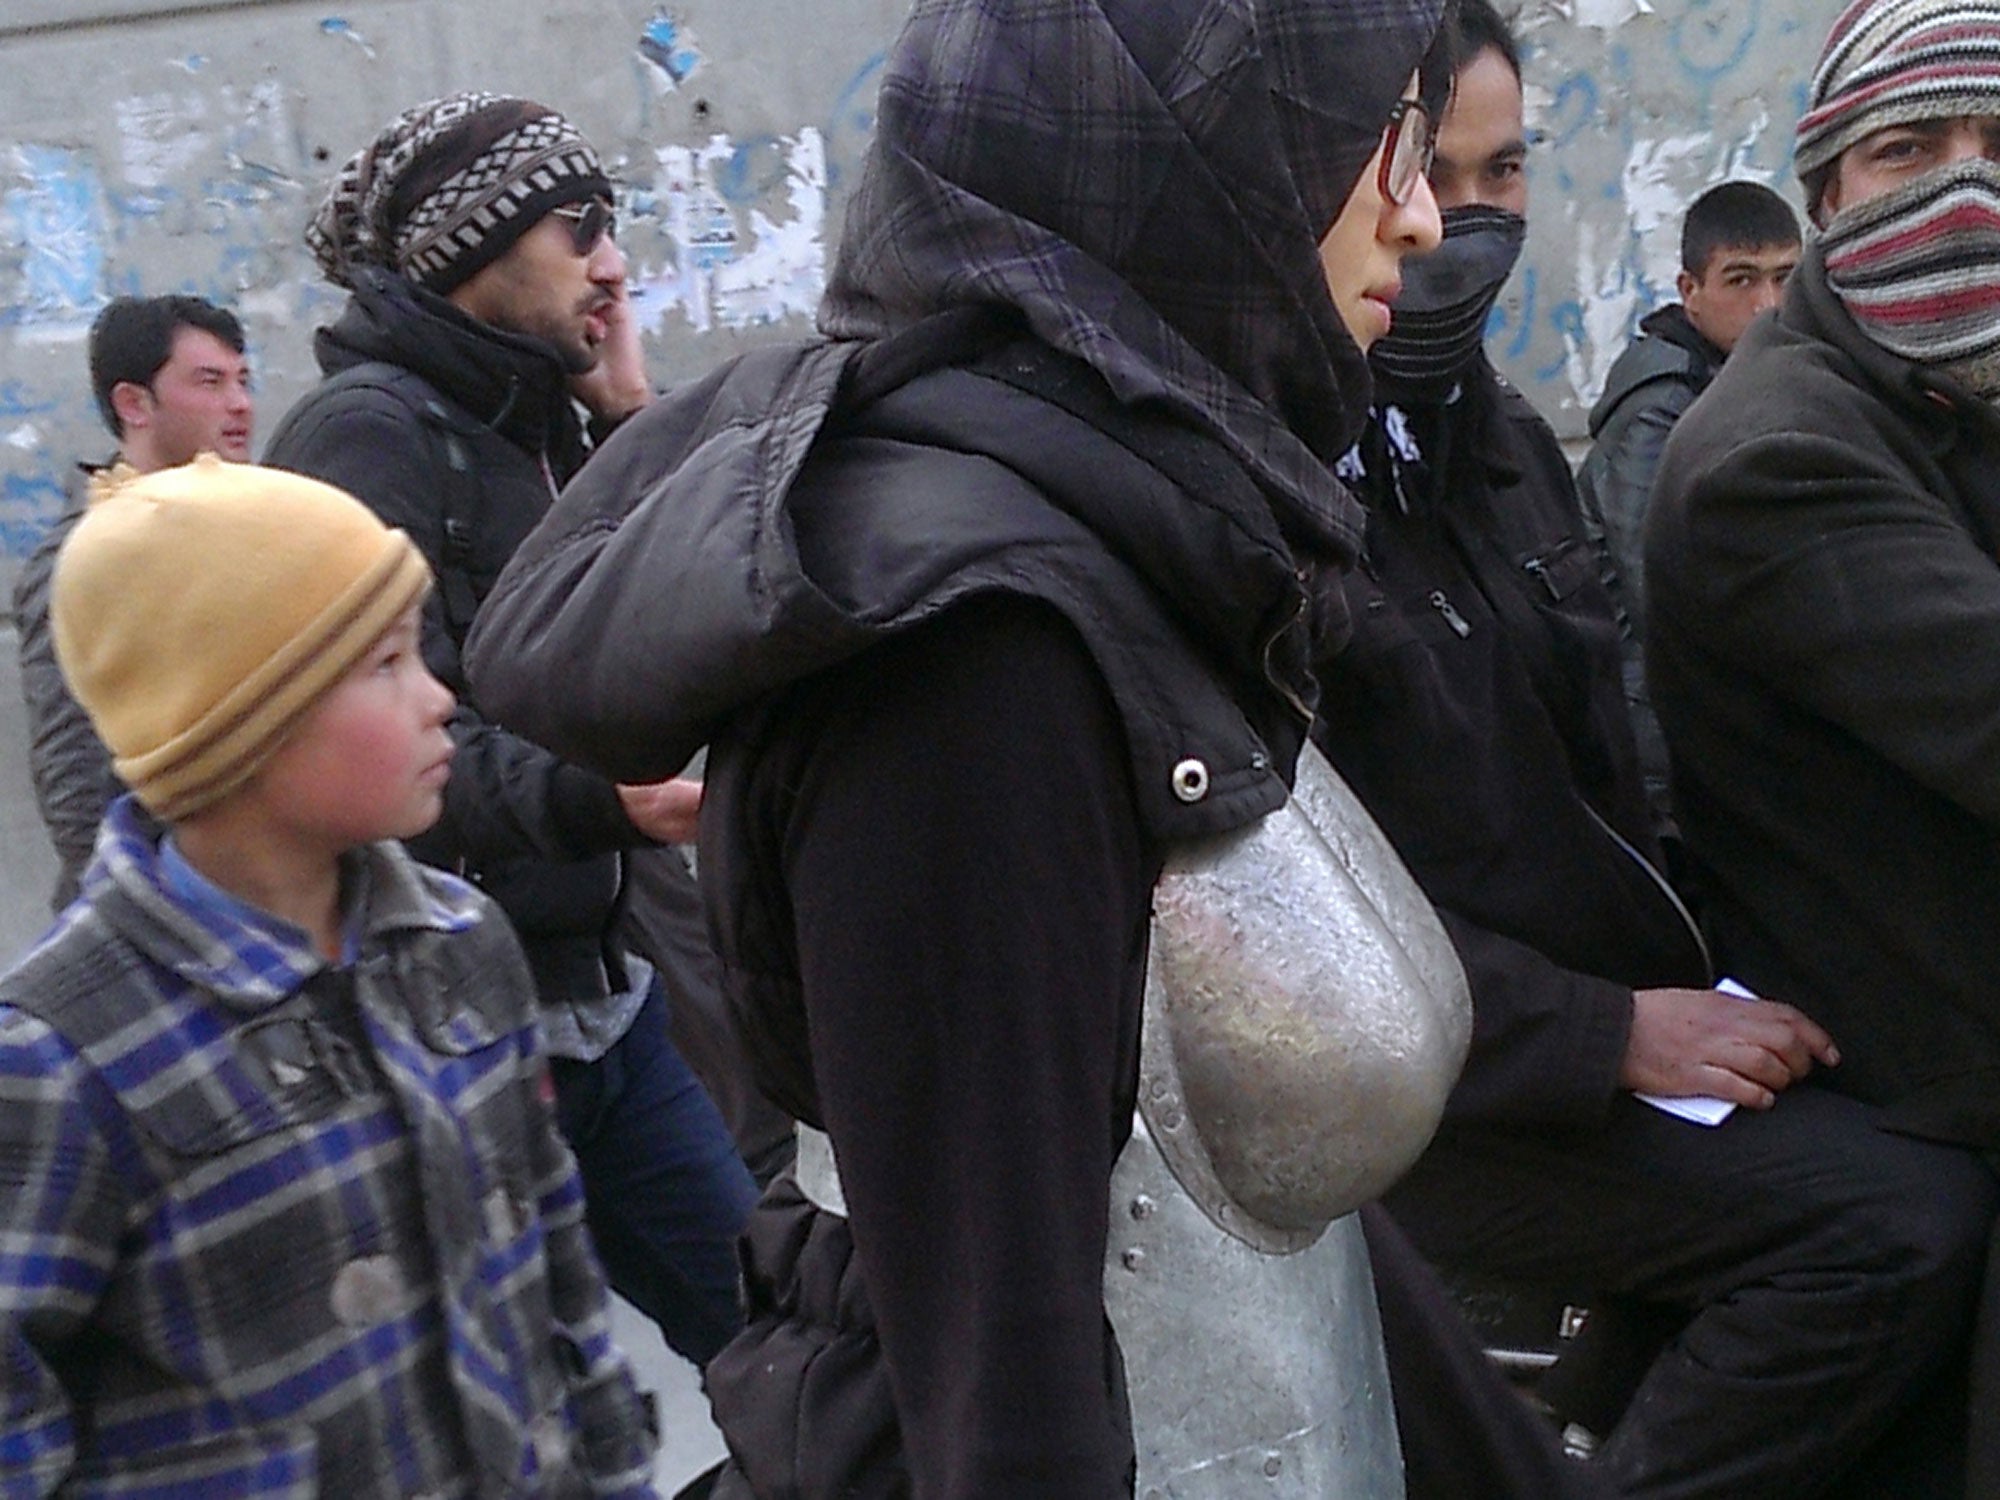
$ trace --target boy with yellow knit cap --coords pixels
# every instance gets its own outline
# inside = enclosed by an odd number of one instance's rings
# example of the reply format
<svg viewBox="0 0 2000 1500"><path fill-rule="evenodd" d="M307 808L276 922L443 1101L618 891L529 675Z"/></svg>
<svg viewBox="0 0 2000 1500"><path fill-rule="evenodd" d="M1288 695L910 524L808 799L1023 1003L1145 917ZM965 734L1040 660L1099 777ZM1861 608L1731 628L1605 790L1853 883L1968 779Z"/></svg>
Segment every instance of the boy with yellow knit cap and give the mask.
<svg viewBox="0 0 2000 1500"><path fill-rule="evenodd" d="M585 1233L575 1165L555 1130L529 975L508 927L471 887L411 861L396 842L435 820L449 769L451 695L424 668L416 640L430 572L411 542L340 490L287 473L205 458L106 490L64 545L53 584L53 628L63 669L133 791L109 813L81 898L0 987L0 1490L33 1494L441 1496L648 1495L651 1444L629 1368L608 1337L606 1289Z"/></svg>

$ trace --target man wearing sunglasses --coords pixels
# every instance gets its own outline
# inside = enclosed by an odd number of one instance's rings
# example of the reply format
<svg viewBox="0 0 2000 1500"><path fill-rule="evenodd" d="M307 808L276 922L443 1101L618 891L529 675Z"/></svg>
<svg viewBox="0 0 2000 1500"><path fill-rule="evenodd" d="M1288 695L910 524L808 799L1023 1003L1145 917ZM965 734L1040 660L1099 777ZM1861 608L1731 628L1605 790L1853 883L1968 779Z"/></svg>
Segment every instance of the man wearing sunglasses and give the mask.
<svg viewBox="0 0 2000 1500"><path fill-rule="evenodd" d="M1885 1440L1969 1321L1991 1195L1976 1165L1950 1149L1888 1135L1817 1079L1839 1059L1827 1034L1793 1006L1718 993L1701 935L1662 874L1623 693L1618 632L1563 455L1548 425L1493 371L1482 346L1485 323L1523 245L1527 200L1522 91L1514 42L1486 0L1463 0L1461 60L1430 173L1444 228L1441 248L1406 265L1390 332L1369 351L1375 386L1370 426L1342 469L1368 510L1362 565L1346 579L1354 641L1323 667L1318 741L1396 846L1448 928L1467 974L1475 1018L1470 1054L1433 1143L1383 1202L1424 1254L1454 1269L1581 1294L1663 1331L1632 1346L1635 1381L1568 1408L1602 1443L1590 1468L1609 1494L1677 1499L1941 1493L1899 1463L1931 1456ZM1416 1494L1492 1494L1469 1475L1440 1481L1425 1472L1457 1419L1399 1397ZM1641 1095L1679 1107L1704 1094L1741 1106L1713 1129L1666 1113ZM1398 1329L1384 1319L1393 1373Z"/></svg>
<svg viewBox="0 0 2000 1500"><path fill-rule="evenodd" d="M478 605L513 552L602 436L650 399L614 228L610 183L593 148L563 115L526 99L468 92L407 109L341 168L305 236L327 278L351 292L341 317L316 335L324 381L286 414L264 459L344 487L417 542L438 580L423 617L426 663L457 694L456 756L442 821L412 847L422 859L469 875L502 905L524 942L540 993L561 1125L580 1161L590 1227L614 1288L650 1316L676 1351L703 1364L739 1325L734 1240L756 1193L714 1106L668 1039L664 991L651 969L625 952L618 932L627 853L692 839L698 784L621 785L562 760L486 721L460 667L460 650Z"/></svg>

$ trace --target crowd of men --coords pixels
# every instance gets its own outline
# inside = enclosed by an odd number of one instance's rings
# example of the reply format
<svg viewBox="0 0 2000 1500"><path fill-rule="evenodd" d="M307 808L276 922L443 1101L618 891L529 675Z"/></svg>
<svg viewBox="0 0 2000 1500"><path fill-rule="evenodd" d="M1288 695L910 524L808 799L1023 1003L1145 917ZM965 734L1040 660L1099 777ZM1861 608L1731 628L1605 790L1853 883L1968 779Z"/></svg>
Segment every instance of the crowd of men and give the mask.
<svg viewBox="0 0 2000 1500"><path fill-rule="evenodd" d="M1112 408L1178 410L1265 494L1337 495L1353 512L1272 505L1298 570L1311 740L1377 822L1448 932L1471 997L1471 1048L1431 1142L1370 1218L1411 1494L1821 1498L2000 1496L2000 1325L1986 1277L2000 1190L2000 1017L1982 936L2000 925L2000 558L2000 18L1963 0L1853 0L1812 73L1795 155L1811 232L1765 184L1719 183L1686 211L1676 301L1646 315L1595 404L1582 468L1487 357L1482 334L1527 239L1529 154L1518 40L1488 0L1456 6L1447 82L1432 73L1436 12L1415 1L1393 66L1418 78L1314 227L1325 262L1370 185L1397 299L1379 338L1327 264L1327 390L1368 393L1331 442L1235 331L1215 336L1152 261L1113 264L1175 332L1068 323L1109 256L1053 209L1032 233L964 208L1013 187L904 141L869 177L822 325L872 352L824 379L837 437L789 456L816 584L885 634L829 653L786 635L781 668L651 734L653 662L507 659L489 642L577 630L546 598L598 598L610 555L562 548L619 534L631 560L706 556L654 495L659 478L702 469L763 402L755 476L775 468L800 378L748 371L656 401L628 300L611 177L568 119L528 99L464 92L407 109L340 168L305 237L345 306L314 338L323 380L281 418L255 466L249 352L236 316L192 296L116 299L90 331L90 386L116 452L79 470L70 505L20 571L14 599L38 800L61 863L54 933L0 987L0 1214L23 1242L0 1261L0 1493L146 1480L287 1494L273 1474L371 1494L645 1493L639 1405L601 1327L606 1282L717 1380L731 1457L714 1493L1065 1494L1064 1463L1131 1464L1116 1357L1090 1289L1063 1358L1090 1364L1062 1452L1021 1387L1060 1341L1005 1313L1031 1242L925 1266L968 1162L1089 1277L1105 1246L1053 1222L1103 1183L1021 1184L919 1055L950 1027L890 1003L906 970L1006 1006L893 921L965 884L919 852L901 885L858 849L1001 845L1025 813L913 799L974 763L999 787L1013 704L1031 681L1079 725L1078 781L1125 799L1129 694L1055 586L995 583L953 552L928 566L978 585L904 596L892 565L835 541L827 506L923 443L1033 469L939 368L1006 385L1175 476L1185 447ZM1617 1358L1546 1381L1554 1426L1480 1387L1437 1385L1427 1265L1584 1294ZM342 1245L296 1366L224 1283L287 1221L232 1156L279 1127L309 1131L312 1194ZM403 736L433 746L395 810L336 829L282 771L356 684L396 679ZM1086 954L1054 937L1051 994L1103 990L1113 1158L1132 1112L1132 948ZM1048 903L1140 925L1165 815L1089 847L1103 889ZM1036 1078L1034 1029L969 1099L1042 1098L1042 1131L1102 1132L1104 1104ZM996 875L997 909L955 939L994 954L1036 922L1003 897L1080 878L1051 852ZM762 1091L833 1138L856 1209L783 1179L790 1137ZM399 1051L367 999L343 1022L321 992L373 962L422 1023ZM251 642L252 659L148 654L197 605ZM396 1238L454 1172L504 1179L453 1228ZM489 901L513 936L486 1008L460 993ZM988 278L919 274L941 243L897 216L937 214ZM245 564L243 505L269 504L303 539ZM283 721L252 731L271 660L307 684ZM710 788L673 774L688 723L718 735ZM515 1131L537 1166L533 1191L513 1187L484 1133ZM1472 1410L1530 1436L1460 1455L1454 1430ZM1303 748L1247 707L1264 774ZM700 833L719 960L678 846ZM1407 115L1433 129L1417 176L1393 177ZM1174 796L1202 804L1212 765L1180 759ZM171 565L196 581L171 600L133 580ZM1001 29L1027 24L1002 0L952 0ZM919 16L905 68L948 55ZM562 1334L523 1354L539 1296ZM246 852L283 845L312 852L279 873ZM479 1060L518 1031L521 1076ZM270 1449L321 1422L317 1460ZM528 1123L485 1115L502 1076ZM1259 404L1286 418L1282 442L1243 423ZM365 853L388 838L438 875ZM315 569L347 591L305 610Z"/></svg>

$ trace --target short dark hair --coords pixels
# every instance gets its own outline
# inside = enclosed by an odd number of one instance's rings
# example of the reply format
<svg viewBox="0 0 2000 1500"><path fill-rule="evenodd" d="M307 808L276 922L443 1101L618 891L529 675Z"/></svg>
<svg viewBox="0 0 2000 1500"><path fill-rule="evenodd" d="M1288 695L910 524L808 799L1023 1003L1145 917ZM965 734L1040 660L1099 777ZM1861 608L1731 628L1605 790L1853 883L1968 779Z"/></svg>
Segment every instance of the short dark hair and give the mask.
<svg viewBox="0 0 2000 1500"><path fill-rule="evenodd" d="M1518 81L1521 77L1520 49L1511 20L1499 11L1490 0L1458 0L1455 28L1455 68L1463 68L1483 52L1490 49L1499 52Z"/></svg>
<svg viewBox="0 0 2000 1500"><path fill-rule="evenodd" d="M1764 184L1746 180L1724 182L1703 192L1688 209L1682 226L1681 261L1683 270L1697 278L1704 276L1716 252L1725 248L1757 249L1800 244L1803 240L1796 215L1785 199Z"/></svg>
<svg viewBox="0 0 2000 1500"><path fill-rule="evenodd" d="M187 326L210 334L241 355L247 345L242 325L234 313L198 297L174 294L151 297L118 297L98 313L89 333L88 356L92 391L102 418L115 437L124 437L110 394L117 384L128 382L148 386L171 357L177 330Z"/></svg>

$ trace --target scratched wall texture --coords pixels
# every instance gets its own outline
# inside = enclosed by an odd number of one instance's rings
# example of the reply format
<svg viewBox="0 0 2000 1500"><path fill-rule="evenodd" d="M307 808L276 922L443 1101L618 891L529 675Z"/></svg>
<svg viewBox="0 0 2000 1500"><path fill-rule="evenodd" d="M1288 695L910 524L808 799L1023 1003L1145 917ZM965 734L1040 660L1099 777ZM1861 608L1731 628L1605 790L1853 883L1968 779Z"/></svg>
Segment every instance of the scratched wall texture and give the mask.
<svg viewBox="0 0 2000 1500"><path fill-rule="evenodd" d="M752 341L805 333L872 123L882 53L905 9L900 0L519 0L3 0L0 12L0 348L0 582L58 509L70 466L111 447L89 403L83 339L94 311L119 292L191 291L231 305L245 317L260 385L259 438L312 379L310 332L340 305L299 246L299 229L335 166L403 105L470 86L529 94L564 109L600 144L621 183L622 228L657 378L684 378ZM1534 205L1528 256L1495 315L1492 345L1503 366L1568 436L1581 432L1583 414L1640 314L1672 295L1680 209L1701 187L1728 174L1768 179L1790 195L1790 140L1808 68L1834 7L1795 0L1527 0L1520 19L1527 52Z"/></svg>

